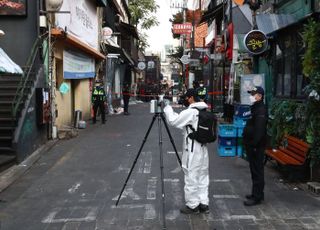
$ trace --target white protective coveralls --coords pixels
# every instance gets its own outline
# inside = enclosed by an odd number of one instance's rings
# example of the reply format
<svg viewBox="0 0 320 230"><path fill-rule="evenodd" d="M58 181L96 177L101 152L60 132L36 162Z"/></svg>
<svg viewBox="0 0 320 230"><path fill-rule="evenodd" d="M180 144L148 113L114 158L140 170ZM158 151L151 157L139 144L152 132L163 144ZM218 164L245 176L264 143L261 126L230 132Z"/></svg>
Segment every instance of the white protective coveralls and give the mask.
<svg viewBox="0 0 320 230"><path fill-rule="evenodd" d="M183 139L182 162L182 168L184 172L185 187L184 188L186 205L190 208L194 209L200 204L209 205L208 191L209 183L209 167L208 150L206 145L203 145L196 141L194 141L193 152L191 152L192 146L192 140L187 137L188 133L192 132L190 128L187 128L188 125L192 125L195 130L197 129L199 111L194 108L203 109L208 108L207 104L203 102L197 102L189 105L187 109L182 111L180 114L174 112L170 105L165 106L164 111L168 124L183 130Z"/></svg>

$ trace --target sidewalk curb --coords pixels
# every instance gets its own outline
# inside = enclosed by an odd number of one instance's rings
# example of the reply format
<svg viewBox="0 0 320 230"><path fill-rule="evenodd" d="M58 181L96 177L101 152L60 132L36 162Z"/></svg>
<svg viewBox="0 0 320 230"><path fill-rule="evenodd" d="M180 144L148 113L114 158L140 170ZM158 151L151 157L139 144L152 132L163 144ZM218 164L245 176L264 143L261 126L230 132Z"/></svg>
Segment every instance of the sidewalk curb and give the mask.
<svg viewBox="0 0 320 230"><path fill-rule="evenodd" d="M22 162L20 164L16 165L15 165L4 171L0 174L0 193L10 186L10 185L24 174L34 163L40 159L42 153L51 149L58 141L59 140L52 140L41 146Z"/></svg>

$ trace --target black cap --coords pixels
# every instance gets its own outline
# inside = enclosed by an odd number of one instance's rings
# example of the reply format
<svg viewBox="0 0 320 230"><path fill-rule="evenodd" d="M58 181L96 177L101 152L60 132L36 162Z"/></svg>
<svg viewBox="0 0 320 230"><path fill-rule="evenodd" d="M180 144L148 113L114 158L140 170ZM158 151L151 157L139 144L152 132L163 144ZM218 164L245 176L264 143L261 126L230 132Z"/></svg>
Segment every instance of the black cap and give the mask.
<svg viewBox="0 0 320 230"><path fill-rule="evenodd" d="M193 96L195 99L197 96L197 91L195 89L189 88L191 89L188 89L184 95L184 97L189 97Z"/></svg>
<svg viewBox="0 0 320 230"><path fill-rule="evenodd" d="M263 88L258 86L254 86L251 90L247 91L249 93L253 95L255 94L259 94L264 95L264 89Z"/></svg>

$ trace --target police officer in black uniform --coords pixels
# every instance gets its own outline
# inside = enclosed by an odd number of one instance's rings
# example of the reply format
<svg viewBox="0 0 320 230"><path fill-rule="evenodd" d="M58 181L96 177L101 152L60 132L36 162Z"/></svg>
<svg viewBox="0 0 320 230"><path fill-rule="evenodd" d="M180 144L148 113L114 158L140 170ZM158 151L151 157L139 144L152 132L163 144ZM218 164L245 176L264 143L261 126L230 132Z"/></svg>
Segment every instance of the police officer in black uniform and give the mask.
<svg viewBox="0 0 320 230"><path fill-rule="evenodd" d="M246 201L244 201L244 206L251 206L259 204L264 200L264 163L263 165L264 160L266 141L267 133L266 135L267 116L267 112L266 107L264 104L264 88L255 86L252 90L248 91L250 95L251 107L251 118L247 122L243 132L243 142L248 159L250 168L252 183L252 187L251 194L246 195Z"/></svg>
<svg viewBox="0 0 320 230"><path fill-rule="evenodd" d="M97 123L96 122L97 111L99 107L99 109L101 114L102 124L105 124L105 107L106 95L105 91L103 87L103 83L100 81L96 81L96 83L92 93L92 101L94 113L93 120L93 124Z"/></svg>

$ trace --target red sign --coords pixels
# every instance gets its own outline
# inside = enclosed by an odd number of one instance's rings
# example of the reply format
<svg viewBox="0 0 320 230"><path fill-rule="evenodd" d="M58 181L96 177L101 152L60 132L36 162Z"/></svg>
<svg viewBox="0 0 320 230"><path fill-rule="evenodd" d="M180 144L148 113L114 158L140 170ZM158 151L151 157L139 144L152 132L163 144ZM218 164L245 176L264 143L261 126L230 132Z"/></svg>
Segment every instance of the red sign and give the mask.
<svg viewBox="0 0 320 230"><path fill-rule="evenodd" d="M173 33L176 34L190 34L192 31L192 24L190 23L185 23L183 24L174 24L173 27Z"/></svg>

